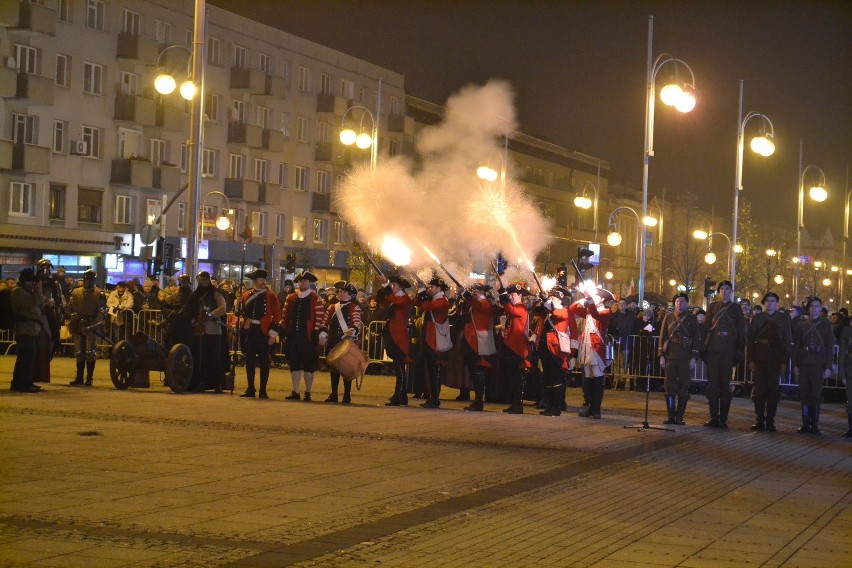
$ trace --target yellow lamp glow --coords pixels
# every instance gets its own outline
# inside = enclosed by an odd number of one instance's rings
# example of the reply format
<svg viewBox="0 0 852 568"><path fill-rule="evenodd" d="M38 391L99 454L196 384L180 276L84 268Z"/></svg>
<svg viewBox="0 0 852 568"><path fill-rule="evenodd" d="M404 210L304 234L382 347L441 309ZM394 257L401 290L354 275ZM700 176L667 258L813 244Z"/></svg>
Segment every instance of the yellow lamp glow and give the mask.
<svg viewBox="0 0 852 568"><path fill-rule="evenodd" d="M476 171L478 178L491 182L497 181L498 176L498 172L494 169L488 166L479 166Z"/></svg>
<svg viewBox="0 0 852 568"><path fill-rule="evenodd" d="M705 230L698 229L693 232L694 239L695 238L701 240L706 240L708 236L708 234Z"/></svg>
<svg viewBox="0 0 852 568"><path fill-rule="evenodd" d="M717 259L716 254L711 251L706 254L704 258L706 264L710 264L711 265L715 263Z"/></svg>
<svg viewBox="0 0 852 568"><path fill-rule="evenodd" d="M781 285L779 284L783 284L784 280L784 277L781 275L779 274L774 277L774 279L775 283Z"/></svg>
<svg viewBox="0 0 852 568"><path fill-rule="evenodd" d="M771 257L776 255L777 253L777 251L771 248L766 250L766 255Z"/></svg>
<svg viewBox="0 0 852 568"><path fill-rule="evenodd" d="M827 198L827 191L824 187L820 186L812 186L809 191L809 195L814 201L821 202L825 201Z"/></svg>
<svg viewBox="0 0 852 568"><path fill-rule="evenodd" d="M621 244L622 240L622 236L616 231L611 231L607 237L607 241L609 245L613 246L617 246Z"/></svg>
<svg viewBox="0 0 852 568"><path fill-rule="evenodd" d="M660 92L660 97L663 103L669 106L675 106L684 92L678 84L671 83L663 87Z"/></svg>
<svg viewBox="0 0 852 568"><path fill-rule="evenodd" d="M752 138L750 145L751 149L756 153L765 157L771 156L775 150L775 145L773 140L771 134L764 134L764 135Z"/></svg>
<svg viewBox="0 0 852 568"><path fill-rule="evenodd" d="M179 90L182 97L186 100L192 100L197 92L197 88L193 82L189 80L182 82Z"/></svg>
<svg viewBox="0 0 852 568"><path fill-rule="evenodd" d="M696 98L694 90L690 89L684 89L675 106L675 109L682 113L687 113L693 110L696 105Z"/></svg>
<svg viewBox="0 0 852 568"><path fill-rule="evenodd" d="M829 286L831 285L831 281L829 278L825 278L824 280L823 278L822 284L825 286Z"/></svg>
<svg viewBox="0 0 852 568"><path fill-rule="evenodd" d="M584 209L589 209L592 205L592 200L584 195L579 196L575 196L574 203L576 207Z"/></svg>
<svg viewBox="0 0 852 568"><path fill-rule="evenodd" d="M734 247L734 249L735 253L739 254L743 252L744 250L744 249L741 244L736 244Z"/></svg>
<svg viewBox="0 0 852 568"><path fill-rule="evenodd" d="M823 266L823 262L821 261L815 261L814 263L814 267L816 268L820 268Z"/></svg>
<svg viewBox="0 0 852 568"><path fill-rule="evenodd" d="M372 137L368 134L362 131L356 138L355 143L358 148L362 149L366 149L370 147L372 143Z"/></svg>
<svg viewBox="0 0 852 568"><path fill-rule="evenodd" d="M172 93L175 89L177 85L175 79L171 75L167 74L161 74L156 77L154 84L158 93L166 95Z"/></svg>
<svg viewBox="0 0 852 568"><path fill-rule="evenodd" d="M670 279L669 281L669 285L672 286L676 286L677 282L675 279Z"/></svg>
<svg viewBox="0 0 852 568"><path fill-rule="evenodd" d="M837 272L839 271L839 267L835 265L834 264L831 268L832 273L833 272Z"/></svg>
<svg viewBox="0 0 852 568"><path fill-rule="evenodd" d="M357 136L356 132L350 128L346 128L340 131L339 138L341 143L348 146L354 144Z"/></svg>
<svg viewBox="0 0 852 568"><path fill-rule="evenodd" d="M607 271L604 275L605 279L607 280L611 280L614 276L613 272L609 271Z"/></svg>
<svg viewBox="0 0 852 568"><path fill-rule="evenodd" d="M223 231L228 229L230 226L230 221L227 216L223 214L216 220L215 224L218 229Z"/></svg>
<svg viewBox="0 0 852 568"><path fill-rule="evenodd" d="M651 216L647 216L643 218L643 224L649 227L653 227L657 226L658 222L658 221L655 217Z"/></svg>

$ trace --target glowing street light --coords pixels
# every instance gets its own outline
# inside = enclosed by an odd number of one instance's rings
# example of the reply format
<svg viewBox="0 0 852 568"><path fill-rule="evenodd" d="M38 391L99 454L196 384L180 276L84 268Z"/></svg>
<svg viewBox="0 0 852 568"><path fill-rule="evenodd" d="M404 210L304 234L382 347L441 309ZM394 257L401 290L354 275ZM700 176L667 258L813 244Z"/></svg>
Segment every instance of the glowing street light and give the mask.
<svg viewBox="0 0 852 568"><path fill-rule="evenodd" d="M800 139L800 165L799 186L798 205L797 228L797 257L801 258L801 237L804 226L803 218L804 208L804 191L805 177L809 170L813 169L817 171L819 175L817 183L810 188L809 194L813 200L819 202L824 201L827 197L827 192L824 187L826 184L825 173L818 167L813 165L809 165L802 169L803 142ZM799 263L796 270L794 285L794 299L798 304L799 298L799 291L801 275L801 264Z"/></svg>
<svg viewBox="0 0 852 568"><path fill-rule="evenodd" d="M702 229L698 229L693 232L693 237L699 240L706 240L708 237L708 233Z"/></svg>
<svg viewBox="0 0 852 568"><path fill-rule="evenodd" d="M371 170L375 170L377 162L378 152L378 134L379 124L378 119L381 115L382 85L382 79L380 76L378 82L375 114L369 109L361 105L355 105L351 106L344 111L341 121L342 125L339 135L339 139L341 143L347 146L354 145L362 150L370 148L371 152L370 160ZM346 116L355 110L361 110L362 112L357 133L351 126L346 123ZM364 120L365 116L369 118L371 123L370 134L365 129Z"/></svg>
<svg viewBox="0 0 852 568"><path fill-rule="evenodd" d="M617 229L616 220L617 216L620 211L629 211L635 217L637 224L637 232L636 253L637 261L640 257L640 252L644 250L644 246L640 246L640 239L644 234L645 225L641 223L639 215L633 208L626 206L620 206L611 212L608 222L610 231L607 237L608 244L614 247L618 246L623 242L623 237Z"/></svg>
<svg viewBox="0 0 852 568"><path fill-rule="evenodd" d="M230 203L228 198L223 192L217 191L211 191L205 195L200 208L200 213L202 220L198 229L199 233L198 240L201 241L203 236L203 230L205 205L207 198L213 195L220 197L225 201L225 208L220 209L220 216L215 220L215 225L219 230L224 231L230 228L231 224L229 214L233 215L233 209L230 208Z"/></svg>
<svg viewBox="0 0 852 568"><path fill-rule="evenodd" d="M783 284L784 280L784 279L783 275L779 274L774 277L774 282L779 285Z"/></svg>
<svg viewBox="0 0 852 568"><path fill-rule="evenodd" d="M182 97L186 100L192 100L198 92L198 88L193 80L192 70L193 56L192 52L185 46L176 44L168 46L160 52L157 62L157 67L161 69L161 58L168 50L176 48L186 51L189 55L188 66L186 74L186 78L181 84L179 90ZM155 90L159 93L165 95L171 94L177 87L177 81L173 75L163 69L155 78L154 83Z"/></svg>

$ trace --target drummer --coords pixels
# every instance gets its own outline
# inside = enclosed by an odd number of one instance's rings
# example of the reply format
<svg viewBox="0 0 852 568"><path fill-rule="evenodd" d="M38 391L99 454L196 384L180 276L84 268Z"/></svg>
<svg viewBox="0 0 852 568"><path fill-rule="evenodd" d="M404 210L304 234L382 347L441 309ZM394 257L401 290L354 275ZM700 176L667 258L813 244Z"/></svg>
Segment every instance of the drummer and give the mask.
<svg viewBox="0 0 852 568"><path fill-rule="evenodd" d="M359 343L362 336L361 308L355 300L357 293L357 288L353 283L344 283L335 285L338 291L338 302L328 306L319 335L319 346L327 346L329 355L343 341L349 341L353 343L349 347L360 349ZM331 393L324 402L338 403L338 390L341 374L333 366L330 371ZM351 401L351 378L344 377L344 393L341 402L348 405Z"/></svg>

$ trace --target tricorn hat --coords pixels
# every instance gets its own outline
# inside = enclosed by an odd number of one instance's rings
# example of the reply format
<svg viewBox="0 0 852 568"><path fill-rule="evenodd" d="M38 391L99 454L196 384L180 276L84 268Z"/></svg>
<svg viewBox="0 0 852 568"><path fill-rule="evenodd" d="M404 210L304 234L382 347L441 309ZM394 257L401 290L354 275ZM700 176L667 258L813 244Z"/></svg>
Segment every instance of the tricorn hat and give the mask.
<svg viewBox="0 0 852 568"><path fill-rule="evenodd" d="M345 280L341 280L334 283L333 288L337 290L343 290L347 287L347 283Z"/></svg>
<svg viewBox="0 0 852 568"><path fill-rule="evenodd" d="M394 274L387 277L389 283L393 282L399 285L403 289L411 288L412 284L408 280L397 274Z"/></svg>
<svg viewBox="0 0 852 568"><path fill-rule="evenodd" d="M345 292L349 293L351 297L355 297L358 293L358 289L356 285L352 283L345 283L344 281L344 285L337 289L341 292ZM337 287L337 284L334 286Z"/></svg>
<svg viewBox="0 0 852 568"><path fill-rule="evenodd" d="M595 294L603 301L618 300L617 295L608 290L601 288L596 288Z"/></svg>
<svg viewBox="0 0 852 568"><path fill-rule="evenodd" d="M439 287L442 291L446 291L449 287L444 281L444 280L439 277L435 276L428 283L429 286L434 286Z"/></svg>
<svg viewBox="0 0 852 568"><path fill-rule="evenodd" d="M315 275L308 271L302 271L294 277L294 282L297 282L301 280L307 280L310 282L317 282L318 278ZM265 277L265 271L264 274Z"/></svg>
<svg viewBox="0 0 852 568"><path fill-rule="evenodd" d="M509 285L506 289L506 293L517 293L523 296L527 296L531 294L523 282L516 282Z"/></svg>
<svg viewBox="0 0 852 568"><path fill-rule="evenodd" d="M560 285L556 285L550 290L549 295L551 296L564 297L571 298L571 291L565 287Z"/></svg>
<svg viewBox="0 0 852 568"><path fill-rule="evenodd" d="M245 277L252 280L259 278L263 278L266 279L268 275L267 271L262 269L258 268L246 274Z"/></svg>
<svg viewBox="0 0 852 568"><path fill-rule="evenodd" d="M489 285L484 283L476 283L471 286L470 287L471 290L475 290L483 292L487 292L491 290L492 286Z"/></svg>

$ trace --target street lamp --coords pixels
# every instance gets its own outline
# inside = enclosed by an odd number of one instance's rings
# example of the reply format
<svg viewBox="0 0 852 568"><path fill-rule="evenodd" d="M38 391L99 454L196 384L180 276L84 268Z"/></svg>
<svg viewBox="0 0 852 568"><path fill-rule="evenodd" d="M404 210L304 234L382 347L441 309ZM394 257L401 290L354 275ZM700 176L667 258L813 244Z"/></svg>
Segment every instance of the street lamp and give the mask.
<svg viewBox="0 0 852 568"><path fill-rule="evenodd" d="M593 229L595 236L595 240L597 240L598 228L598 214L599 192L599 186L588 181L585 180L579 194L574 199L574 205L579 208L584 209L588 209L594 206L593 213ZM594 200L593 200L586 196L586 187L592 188L594 195Z"/></svg>
<svg viewBox="0 0 852 568"><path fill-rule="evenodd" d="M192 51L183 45L175 44L167 47L162 50L158 57L156 66L161 72L158 73L154 81L155 90L161 94L166 95L171 94L177 86L177 82L174 76L170 73L164 70L161 65L161 60L164 54L171 49L178 49L188 52L188 58L186 76L185 80L181 84L179 90L182 97L186 100L192 100L198 91L198 88L192 79Z"/></svg>
<svg viewBox="0 0 852 568"><path fill-rule="evenodd" d="M643 192L642 217L648 217L648 183L650 159L654 156L653 145L654 116L656 96L656 77L658 72L667 62L675 65L675 83L665 86L659 93L664 104L675 107L678 111L683 113L691 111L695 107L696 101L695 78L691 68L683 61L664 53L653 59L653 16L649 16L648 31L647 75L643 167ZM646 260L645 246L640 246L638 297L641 306L644 298ZM677 75L680 66L688 70L691 82L687 83L681 82ZM644 245L645 235L645 225L640 223L640 242Z"/></svg>
<svg viewBox="0 0 852 568"><path fill-rule="evenodd" d="M708 252L705 256L705 262L708 264L714 264L716 261L716 256L712 249L712 241L714 236L720 236L725 238L727 242L726 251L727 249L726 272L730 273L731 267L732 256L731 252L732 248L731 243L732 242L729 236L722 232L713 232L707 235L707 248ZM697 234L700 231L696 231Z"/></svg>
<svg viewBox="0 0 852 568"><path fill-rule="evenodd" d="M628 206L620 206L611 212L608 221L610 231L607 237L608 244L615 247L619 246L623 240L621 233L617 231L616 219L619 212L624 211L629 211L635 217L637 224L637 229L636 256L637 260L641 259L640 254L644 250L644 246L640 246L640 238L644 236L645 232L645 227L650 223L656 224L656 220L652 217L646 216L642 222L636 210Z"/></svg>
<svg viewBox="0 0 852 568"><path fill-rule="evenodd" d="M752 139L750 144L751 150L762 156L767 157L773 154L775 149L774 138L774 127L771 121L767 116L752 110L743 117L743 80L739 81L739 111L735 181L735 196L733 214L733 243L736 244L738 232L738 207L739 195L742 190L742 174L744 151L744 133L747 123L754 118L761 118L761 134ZM730 266L730 274L733 292L736 292L736 264L738 251L734 249L730 254L731 261Z"/></svg>
<svg viewBox="0 0 852 568"><path fill-rule="evenodd" d="M212 195L216 195L222 198L225 203L225 208L222 208L219 217L215 220L215 225L219 230L224 231L228 229L231 224L229 216L233 214L228 197L223 192L217 191L211 191L205 195L200 208L201 221L198 227L198 240L200 243L203 239L203 231L205 219L205 214L204 214L206 199Z"/></svg>
<svg viewBox="0 0 852 568"><path fill-rule="evenodd" d="M371 148L370 162L371 170L375 170L377 162L378 152L378 134L379 124L378 120L381 115L381 104L382 78L380 77L378 82L375 114L363 105L353 105L346 109L341 120L342 125L339 137L342 144L349 146L354 144L361 149ZM349 125L345 122L347 114L355 110L359 110L363 111L360 118L359 127L358 133ZM364 116L369 116L371 123L370 135L364 129Z"/></svg>
<svg viewBox="0 0 852 568"><path fill-rule="evenodd" d="M802 169L802 161L803 143L800 139L800 167L797 224L797 257L800 259L797 265L794 290L795 300L798 304L799 298L799 292L801 273L801 236L804 225L803 221L804 201L804 183L805 177L809 170L813 169L817 171L819 175L819 179L816 184L811 187L809 191L810 198L815 201L820 202L825 200L827 196L827 192L825 189L826 181L824 172L818 167L813 165L809 165Z"/></svg>

